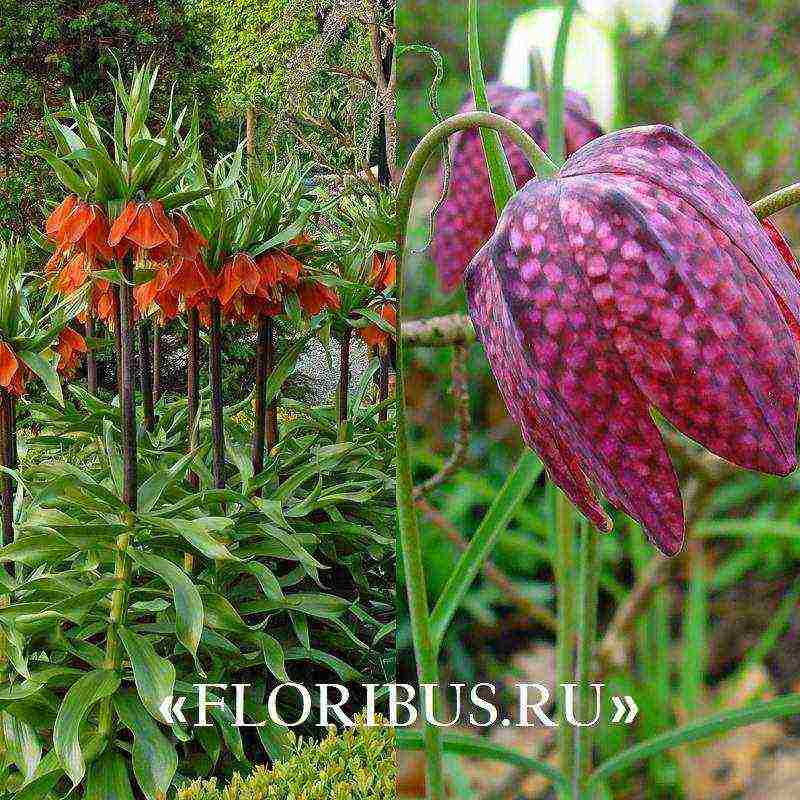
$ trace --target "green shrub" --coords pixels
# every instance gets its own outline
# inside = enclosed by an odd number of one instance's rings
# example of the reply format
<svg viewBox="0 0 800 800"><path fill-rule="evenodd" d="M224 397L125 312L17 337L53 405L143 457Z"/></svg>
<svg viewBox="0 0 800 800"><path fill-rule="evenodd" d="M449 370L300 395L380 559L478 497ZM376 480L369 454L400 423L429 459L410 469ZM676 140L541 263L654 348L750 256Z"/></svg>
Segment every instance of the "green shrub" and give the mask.
<svg viewBox="0 0 800 800"><path fill-rule="evenodd" d="M215 779L194 782L180 789L176 800L396 800L396 775L394 733L390 727L369 727L358 725L338 733L332 726L324 741L295 739L289 755L269 769L260 765L247 779L237 774L228 786L220 787Z"/></svg>

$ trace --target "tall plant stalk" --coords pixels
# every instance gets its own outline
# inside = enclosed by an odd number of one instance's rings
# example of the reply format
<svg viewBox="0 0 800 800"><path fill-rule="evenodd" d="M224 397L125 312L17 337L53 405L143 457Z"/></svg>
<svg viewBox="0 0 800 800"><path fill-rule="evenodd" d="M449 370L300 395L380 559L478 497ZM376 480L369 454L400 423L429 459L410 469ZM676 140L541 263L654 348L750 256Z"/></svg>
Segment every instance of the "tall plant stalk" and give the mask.
<svg viewBox="0 0 800 800"><path fill-rule="evenodd" d="M157 322L153 326L153 341L152 352L153 374L153 399L156 404L160 401L162 394L162 360L161 349L163 333L163 326Z"/></svg>
<svg viewBox="0 0 800 800"><path fill-rule="evenodd" d="M396 396L397 458L397 501L400 538L418 680L422 684L438 684L438 650L433 641L419 527L414 500L408 425L406 410L403 337L398 335L397 347ZM433 128L416 147L409 160L399 185L397 203L397 270L398 330L402 330L404 306L404 251L412 199L424 167L433 154L438 151L453 133L474 128L485 127L505 135L529 156L534 164L548 163L547 157L525 131L509 120L491 113L476 111L447 119ZM424 720L423 733L426 762L428 800L443 800L445 793L441 729Z"/></svg>
<svg viewBox="0 0 800 800"><path fill-rule="evenodd" d="M87 388L89 393L93 395L97 395L98 387L97 361L95 352L91 345L91 341L88 341L89 349L86 356L87 376ZM87 309L85 328L85 335L88 340L95 338L95 321L91 309Z"/></svg>
<svg viewBox="0 0 800 800"><path fill-rule="evenodd" d="M258 320L256 350L256 368L254 394L254 423L252 439L251 457L254 476L258 476L262 472L264 464L264 450L267 421L266 406L266 386L268 370L267 357L267 346L271 325L271 319L264 314L260 314ZM256 494L261 494L259 489Z"/></svg>
<svg viewBox="0 0 800 800"><path fill-rule="evenodd" d="M200 377L199 363L200 355L200 337L199 312L195 307L187 310L187 404L188 446L189 452L197 448L198 438L198 422L200 391L199 383ZM188 551L184 556L184 566L187 572L191 572L194 567L194 555ZM196 472L190 471L188 477L189 484L196 491L199 487L199 477Z"/></svg>
<svg viewBox="0 0 800 800"><path fill-rule="evenodd" d="M221 308L219 300L213 299L210 304L211 324L209 354L209 371L211 395L212 451L212 470L215 489L225 489L225 459L224 450L225 446L224 433L222 387L222 368L221 363L222 353Z"/></svg>
<svg viewBox="0 0 800 800"><path fill-rule="evenodd" d="M338 419L338 441L343 442L347 440L348 433L347 429L348 421L349 388L350 368L350 354L352 335L352 329L347 325L340 339L340 370L337 397Z"/></svg>
<svg viewBox="0 0 800 800"><path fill-rule="evenodd" d="M15 443L14 406L12 394L4 389L0 389L0 455L2 459L3 466L9 469L15 469ZM2 542L4 546L14 542L14 520L13 513L14 491L12 479L9 474L3 472L2 479Z"/></svg>
<svg viewBox="0 0 800 800"><path fill-rule="evenodd" d="M127 552L134 529L138 487L137 464L137 441L134 382L134 360L133 269L131 259L126 259L122 267L125 282L119 291L120 303L119 331L121 374L120 380L121 394L120 399L123 469L123 501L129 510L126 521L128 530L118 536L116 541L115 576L119 584L112 595L106 643L105 668L115 671L119 669L121 656L120 649L119 628L124 622L127 610L131 560ZM114 727L112 697L102 700L99 713L98 731L107 741L113 737Z"/></svg>
<svg viewBox="0 0 800 800"><path fill-rule="evenodd" d="M149 325L148 320L141 320L138 325L139 347L139 367L140 389L142 396L144 423L145 428L150 432L155 430L154 396L153 385L153 371L150 346Z"/></svg>

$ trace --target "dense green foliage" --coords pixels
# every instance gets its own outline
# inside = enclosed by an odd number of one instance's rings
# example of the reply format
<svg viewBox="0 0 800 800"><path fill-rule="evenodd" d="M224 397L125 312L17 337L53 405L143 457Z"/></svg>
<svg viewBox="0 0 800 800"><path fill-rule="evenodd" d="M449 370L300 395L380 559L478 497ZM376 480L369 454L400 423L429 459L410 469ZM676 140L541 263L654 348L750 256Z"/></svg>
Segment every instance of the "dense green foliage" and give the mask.
<svg viewBox="0 0 800 800"><path fill-rule="evenodd" d="M387 727L369 727L358 725L338 733L332 727L323 742L294 740L288 755L270 769L259 767L248 777L235 776L231 783L223 787L214 779L207 781L197 781L178 790L178 800L393 800L396 796L396 768L393 730Z"/></svg>

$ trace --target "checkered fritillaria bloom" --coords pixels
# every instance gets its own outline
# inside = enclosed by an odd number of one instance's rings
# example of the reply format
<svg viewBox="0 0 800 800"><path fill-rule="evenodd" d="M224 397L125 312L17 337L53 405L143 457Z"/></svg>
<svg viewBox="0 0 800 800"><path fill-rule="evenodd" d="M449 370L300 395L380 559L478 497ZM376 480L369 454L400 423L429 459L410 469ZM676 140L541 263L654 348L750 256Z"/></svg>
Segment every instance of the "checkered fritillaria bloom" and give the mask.
<svg viewBox="0 0 800 800"><path fill-rule="evenodd" d="M794 258L777 230L762 226L724 172L691 141L670 127L654 126L621 131L599 138L570 157L554 179L531 181L509 202L491 239L470 264L465 276L470 313L504 398L527 443L540 454L552 478L593 523L606 530L611 526L591 486L643 525L651 540L666 554L677 554L684 540L684 517L676 476L650 410L655 409L675 427L717 455L746 468L784 476L796 467L795 437L799 383L800 283Z"/></svg>
<svg viewBox="0 0 800 800"><path fill-rule="evenodd" d="M452 172L447 198L436 214L433 239L431 243L431 256L437 267L441 285L445 291L453 291L460 284L464 270L477 251L490 237L497 221L484 154L479 132L473 129L458 133L453 138L451 154ZM487 97L493 111L516 122L546 150L546 110L538 93L494 83L487 86ZM575 92L567 91L565 98L565 152L569 155L602 133L602 129L592 120L589 106L585 99ZM502 142L517 188L521 187L534 177L534 171L520 147L503 138ZM461 107L460 112L474 111L474 101L471 94ZM443 169L440 173L440 192L444 182Z"/></svg>

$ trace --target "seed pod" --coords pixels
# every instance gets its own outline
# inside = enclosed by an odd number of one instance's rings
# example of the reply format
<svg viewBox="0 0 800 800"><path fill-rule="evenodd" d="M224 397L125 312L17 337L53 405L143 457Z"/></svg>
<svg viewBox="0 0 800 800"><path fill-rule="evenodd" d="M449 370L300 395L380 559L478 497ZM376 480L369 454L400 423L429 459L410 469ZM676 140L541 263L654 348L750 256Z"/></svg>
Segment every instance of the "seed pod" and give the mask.
<svg viewBox="0 0 800 800"><path fill-rule="evenodd" d="M795 435L800 374L795 333L800 330L800 280L724 172L690 140L669 127L655 126L619 131L596 140L572 155L554 179L530 181L509 203L491 239L471 263L465 275L470 313L512 417L520 424L525 441L540 454L554 480L597 526L608 530L610 524L589 484L595 484L611 503L639 521L664 554L677 554L684 540L683 511L676 477L650 410L655 409L675 427L716 454L742 467L784 476L796 467Z"/></svg>

